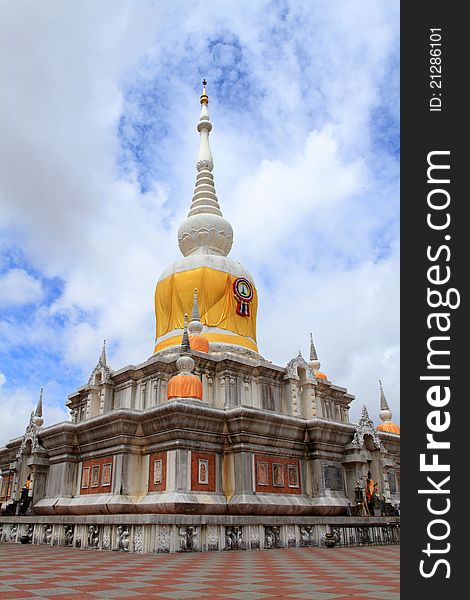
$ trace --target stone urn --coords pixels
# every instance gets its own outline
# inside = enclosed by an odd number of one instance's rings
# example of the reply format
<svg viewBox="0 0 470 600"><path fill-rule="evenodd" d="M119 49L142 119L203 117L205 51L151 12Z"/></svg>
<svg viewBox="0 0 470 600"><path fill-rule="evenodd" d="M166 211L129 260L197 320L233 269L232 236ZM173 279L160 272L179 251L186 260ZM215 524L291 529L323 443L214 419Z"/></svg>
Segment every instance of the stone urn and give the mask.
<svg viewBox="0 0 470 600"><path fill-rule="evenodd" d="M335 547L336 543L336 541L333 533L331 532L327 532L324 536L324 541L325 545L327 548L331 548Z"/></svg>

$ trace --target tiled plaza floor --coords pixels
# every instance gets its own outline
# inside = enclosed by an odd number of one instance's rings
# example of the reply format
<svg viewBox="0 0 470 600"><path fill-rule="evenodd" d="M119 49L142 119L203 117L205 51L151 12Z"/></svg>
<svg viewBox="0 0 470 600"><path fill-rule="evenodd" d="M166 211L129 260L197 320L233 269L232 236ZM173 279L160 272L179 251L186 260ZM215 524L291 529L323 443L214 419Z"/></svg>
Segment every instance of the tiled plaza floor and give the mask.
<svg viewBox="0 0 470 600"><path fill-rule="evenodd" d="M0 599L30 599L76 600L111 598L168 599L203 599L216 600L231 599L250 600L280 598L325 600L329 598L399 600L399 546L379 546L329 549L323 548L307 548L163 555L140 555L56 547L0 543Z"/></svg>

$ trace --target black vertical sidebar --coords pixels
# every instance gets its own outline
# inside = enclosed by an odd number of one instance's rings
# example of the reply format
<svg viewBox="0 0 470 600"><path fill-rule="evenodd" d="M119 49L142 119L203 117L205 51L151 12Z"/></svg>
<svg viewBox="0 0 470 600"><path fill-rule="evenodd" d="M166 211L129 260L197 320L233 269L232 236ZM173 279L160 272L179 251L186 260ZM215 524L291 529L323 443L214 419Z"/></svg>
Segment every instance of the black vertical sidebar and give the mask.
<svg viewBox="0 0 470 600"><path fill-rule="evenodd" d="M470 372L468 288L470 254L467 209L470 199L466 185L470 169L467 163L469 154L465 142L469 130L468 101L465 97L469 73L467 45L470 37L461 2L428 1L401 4L401 371L402 375L401 394L401 598L412 598L417 593L427 599L467 596L465 570L467 548L470 541L470 484L468 463L470 456L470 395L466 387L466 374ZM420 454L424 455L425 471L420 466Z"/></svg>

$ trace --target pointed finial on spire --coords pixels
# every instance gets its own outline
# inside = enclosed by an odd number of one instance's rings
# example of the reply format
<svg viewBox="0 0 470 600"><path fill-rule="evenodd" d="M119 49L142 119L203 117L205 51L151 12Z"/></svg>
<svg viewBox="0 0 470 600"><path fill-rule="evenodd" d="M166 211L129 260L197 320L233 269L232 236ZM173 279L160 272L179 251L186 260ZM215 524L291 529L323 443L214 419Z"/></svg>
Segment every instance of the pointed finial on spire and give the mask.
<svg viewBox="0 0 470 600"><path fill-rule="evenodd" d="M98 384L110 379L112 375L112 369L107 365L106 348L106 340L104 340L101 352L97 363L88 380L88 384ZM99 374L98 378L94 377Z"/></svg>
<svg viewBox="0 0 470 600"><path fill-rule="evenodd" d="M42 417L42 411L43 391L43 387L41 387L40 390L40 395L35 412L35 416L40 417Z"/></svg>
<svg viewBox="0 0 470 600"><path fill-rule="evenodd" d="M318 357L314 343L312 333L310 333L310 357L309 366L315 371L319 371L321 365L318 359Z"/></svg>
<svg viewBox="0 0 470 600"><path fill-rule="evenodd" d="M313 340L313 336L311 332L310 334L310 360L318 360L317 352L316 351Z"/></svg>
<svg viewBox="0 0 470 600"><path fill-rule="evenodd" d="M35 410L33 414L32 412L31 418L32 422L38 427L41 427L44 421L42 417L43 410L42 406L43 394L43 389L41 386L40 390L40 394L36 409Z"/></svg>
<svg viewBox="0 0 470 600"><path fill-rule="evenodd" d="M364 420L369 422L372 423L369 416L368 410L365 404L364 404L362 408L362 411L361 420Z"/></svg>
<svg viewBox="0 0 470 600"><path fill-rule="evenodd" d="M382 421L385 422L391 421L392 417L392 413L386 399L383 387L381 380L379 380L380 392L380 411L379 416Z"/></svg>
<svg viewBox="0 0 470 600"><path fill-rule="evenodd" d="M107 365L106 352L106 340L104 340L103 343L103 345L101 353L99 360L99 364L102 366L106 366Z"/></svg>
<svg viewBox="0 0 470 600"><path fill-rule="evenodd" d="M182 340L180 348L180 354L176 362L176 366L180 374L191 374L194 368L195 364L194 360L191 356L191 350L189 341L188 328L188 317L186 313L184 316L184 324L183 331Z"/></svg>
<svg viewBox="0 0 470 600"><path fill-rule="evenodd" d="M200 103L203 104L207 105L209 100L206 92L206 88L207 82L205 78L204 79L202 82L203 88L202 93L200 99Z"/></svg>
<svg viewBox="0 0 470 600"><path fill-rule="evenodd" d="M180 349L180 354L190 354L190 348L188 330L188 316L185 312L184 319L184 325L183 332L182 341Z"/></svg>
<svg viewBox="0 0 470 600"><path fill-rule="evenodd" d="M191 320L188 326L188 330L190 335L200 335L203 329L203 325L200 320L200 314L198 304L197 288L195 288L194 291L192 312L191 316Z"/></svg>
<svg viewBox="0 0 470 600"><path fill-rule="evenodd" d="M192 317L192 321L200 321L200 316L198 304L197 288L194 288L193 305L191 319Z"/></svg>

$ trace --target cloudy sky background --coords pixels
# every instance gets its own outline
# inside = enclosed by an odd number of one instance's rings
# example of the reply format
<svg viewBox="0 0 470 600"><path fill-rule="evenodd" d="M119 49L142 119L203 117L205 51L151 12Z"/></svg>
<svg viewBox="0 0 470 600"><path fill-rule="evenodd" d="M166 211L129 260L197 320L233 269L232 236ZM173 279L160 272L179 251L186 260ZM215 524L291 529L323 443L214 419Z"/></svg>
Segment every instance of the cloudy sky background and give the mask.
<svg viewBox="0 0 470 600"><path fill-rule="evenodd" d="M308 356L308 334L312 330L323 369L331 380L357 395L350 416L357 420L364 402L377 423L379 377L399 423L399 15L396 1L234 2L217 0L166 2L124 0L38 3L33 0L0 4L0 343L0 444L23 432L43 385L46 425L68 417L64 405L68 394L86 381L98 358L104 338L108 339L108 361L114 369L146 360L152 354L155 328L153 306L154 285L163 269L180 256L175 232L188 211L195 180L201 79L208 78L216 186L222 210L234 228L235 240L231 255L242 262L255 278L260 298L258 340L262 355L283 366L300 350Z"/></svg>

